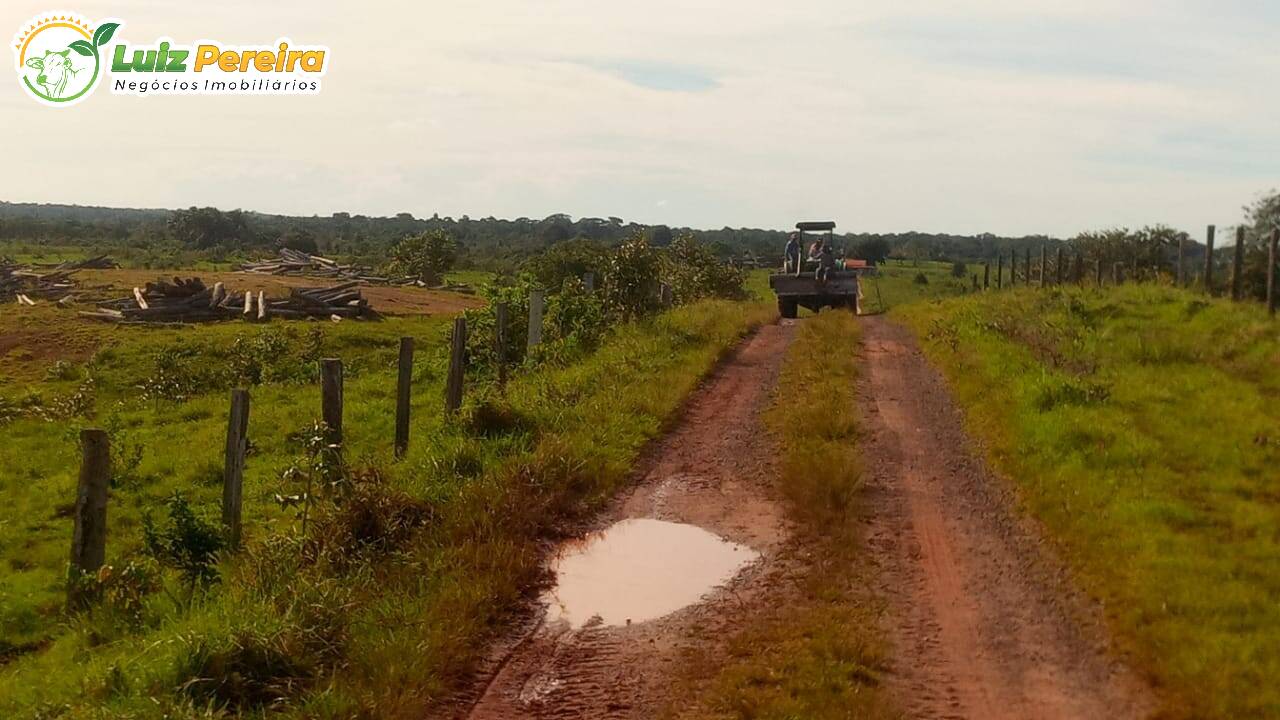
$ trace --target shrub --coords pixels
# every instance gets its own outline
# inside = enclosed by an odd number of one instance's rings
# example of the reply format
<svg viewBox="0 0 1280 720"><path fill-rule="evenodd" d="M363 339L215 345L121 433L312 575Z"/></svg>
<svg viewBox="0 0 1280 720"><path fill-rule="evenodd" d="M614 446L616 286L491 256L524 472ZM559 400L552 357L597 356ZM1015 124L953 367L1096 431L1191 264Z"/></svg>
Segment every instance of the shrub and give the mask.
<svg viewBox="0 0 1280 720"><path fill-rule="evenodd" d="M436 229L402 240L392 250L388 271L394 274L412 276L430 284L438 284L444 273L453 267L458 255L458 247L451 235L440 229Z"/></svg>
<svg viewBox="0 0 1280 720"><path fill-rule="evenodd" d="M744 295L745 276L742 270L720 260L707 246L697 242L691 234L682 234L666 249L664 256L663 277L672 288L673 299L678 305L709 297L729 299L741 299Z"/></svg>
<svg viewBox="0 0 1280 720"><path fill-rule="evenodd" d="M524 361L528 328L529 298L533 285L530 277L525 276L518 280L492 284L481 289L481 295L488 301L485 307L465 311L468 326L467 351L469 366L481 370L494 371L498 360L496 346L496 305L504 302L508 308L506 331L505 360L510 366Z"/></svg>
<svg viewBox="0 0 1280 720"><path fill-rule="evenodd" d="M920 285L927 285L929 282L927 277L924 272L919 272L914 276L913 281L914 283Z"/></svg>
<svg viewBox="0 0 1280 720"><path fill-rule="evenodd" d="M554 291L562 287L565 281L575 279L580 280L586 272L592 272L599 278L607 267L609 252L607 248L596 241L584 239L578 239L555 243L539 254L526 261L522 269L535 285Z"/></svg>
<svg viewBox="0 0 1280 720"><path fill-rule="evenodd" d="M642 233L636 233L629 238L610 256L604 286L605 303L608 311L625 321L642 316L656 308L659 302L658 289L661 266L661 254L650 246Z"/></svg>
<svg viewBox="0 0 1280 720"><path fill-rule="evenodd" d="M162 565L178 570L190 588L216 581L218 577L217 559L225 544L221 530L216 526L197 517L182 493L175 492L165 503L168 509L168 522L161 527L156 524L150 513L143 514L144 543L147 553Z"/></svg>
<svg viewBox="0 0 1280 720"><path fill-rule="evenodd" d="M552 297L548 303L544 329L546 341L563 345L563 350L571 352L591 349L598 343L608 325L604 302L599 293L588 292L581 279L571 278L564 281L558 293Z"/></svg>
<svg viewBox="0 0 1280 720"><path fill-rule="evenodd" d="M956 261L952 264L951 273L952 278L958 278L962 279L966 277L968 273L966 264L962 261Z"/></svg>

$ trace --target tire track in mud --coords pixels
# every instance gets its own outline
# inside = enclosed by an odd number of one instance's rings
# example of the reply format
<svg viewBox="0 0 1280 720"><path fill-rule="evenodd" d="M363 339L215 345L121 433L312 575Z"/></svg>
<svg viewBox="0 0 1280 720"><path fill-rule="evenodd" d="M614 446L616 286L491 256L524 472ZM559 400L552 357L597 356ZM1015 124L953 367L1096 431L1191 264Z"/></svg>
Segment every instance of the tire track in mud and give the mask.
<svg viewBox="0 0 1280 720"><path fill-rule="evenodd" d="M1018 515L1013 499L975 451L944 381L922 356L910 332L880 317L863 321L863 370L859 379L869 523L867 544L879 576L880 591L887 601L887 628L895 649L889 686L907 715L921 718L1010 719L1139 718L1153 709L1151 691L1110 654L1099 612L1077 591L1041 541L1036 528Z"/></svg>
<svg viewBox="0 0 1280 720"><path fill-rule="evenodd" d="M701 651L729 637L729 630L755 611L768 606L789 574L781 553L791 533L781 507L772 499L773 449L759 417L767 406L792 336L793 321L763 327L741 344L692 395L676 427L650 448L638 465L638 482L599 519L598 528L627 518L647 518L695 525L761 554L725 586L708 593L700 602L657 619L608 627L596 619L574 630L564 623L546 623L544 611L536 611L523 630L499 643L488 671L473 688L473 697L448 716L473 720L508 718L560 719L651 718L667 705L682 657L695 646Z"/></svg>

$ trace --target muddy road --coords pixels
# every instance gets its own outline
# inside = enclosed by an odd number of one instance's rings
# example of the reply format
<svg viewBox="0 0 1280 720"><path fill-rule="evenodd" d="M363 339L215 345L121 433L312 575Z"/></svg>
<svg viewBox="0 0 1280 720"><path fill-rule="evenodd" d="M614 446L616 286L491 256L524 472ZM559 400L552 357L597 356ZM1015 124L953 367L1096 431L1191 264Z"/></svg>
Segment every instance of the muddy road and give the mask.
<svg viewBox="0 0 1280 720"><path fill-rule="evenodd" d="M770 495L773 450L760 424L760 412L766 408L794 328L791 323L763 327L734 352L690 399L681 422L649 451L638 469L639 482L599 519L597 532L561 548L552 562L561 582L543 598L547 606L496 653L486 674L453 716L481 720L505 718L654 718L667 704L683 653L694 644L707 652L707 638L726 637L731 626L769 603L787 569L779 559L789 534L782 510Z"/></svg>
<svg viewBox="0 0 1280 720"><path fill-rule="evenodd" d="M775 451L761 423L797 321L784 321L753 334L693 395L679 424L651 449L637 469L637 484L613 504L584 538L561 546L549 561L558 581L525 623L499 645L467 694L448 708L445 716L478 720L505 718L653 718L670 706L692 648L703 663L722 664L731 632L785 604L806 553L773 495ZM943 379L924 359L909 331L881 317L864 318L858 391L866 487L863 495L868 582L884 604L883 631L890 642L892 671L883 679L896 705L910 718L1014 719L1140 718L1154 707L1150 690L1113 658L1098 611L1075 590L1033 526L1019 515L1005 482L991 474L968 435Z"/></svg>

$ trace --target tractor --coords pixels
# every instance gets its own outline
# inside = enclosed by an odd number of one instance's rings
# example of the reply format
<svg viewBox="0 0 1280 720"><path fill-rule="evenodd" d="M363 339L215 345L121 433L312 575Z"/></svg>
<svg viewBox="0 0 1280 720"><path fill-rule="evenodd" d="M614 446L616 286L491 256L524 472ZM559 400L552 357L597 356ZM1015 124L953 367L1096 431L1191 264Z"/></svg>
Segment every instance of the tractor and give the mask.
<svg viewBox="0 0 1280 720"><path fill-rule="evenodd" d="M804 307L816 313L824 307L845 308L857 312L859 299L859 276L871 269L862 261L838 258L835 267L829 274L824 283L818 279L818 262L807 258L806 249L811 242L820 238L833 249L835 223L830 221L796 223L796 229L800 233L801 249L801 261L793 267L788 267L785 258L782 271L770 275L769 283L777 298L778 309L781 317L790 319L797 317L798 307Z"/></svg>

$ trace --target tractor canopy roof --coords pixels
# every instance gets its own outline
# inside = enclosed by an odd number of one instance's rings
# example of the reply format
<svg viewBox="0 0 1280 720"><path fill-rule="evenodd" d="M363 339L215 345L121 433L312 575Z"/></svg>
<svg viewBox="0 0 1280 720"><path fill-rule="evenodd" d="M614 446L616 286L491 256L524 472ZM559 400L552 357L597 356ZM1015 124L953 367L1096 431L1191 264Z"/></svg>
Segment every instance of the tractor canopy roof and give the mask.
<svg viewBox="0 0 1280 720"><path fill-rule="evenodd" d="M797 230L804 231L833 231L836 225L834 221L814 221L812 222L798 222L796 225Z"/></svg>

